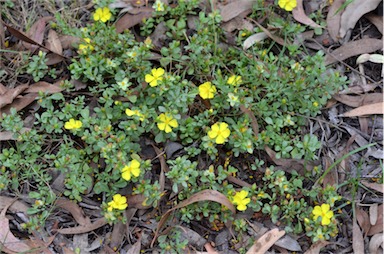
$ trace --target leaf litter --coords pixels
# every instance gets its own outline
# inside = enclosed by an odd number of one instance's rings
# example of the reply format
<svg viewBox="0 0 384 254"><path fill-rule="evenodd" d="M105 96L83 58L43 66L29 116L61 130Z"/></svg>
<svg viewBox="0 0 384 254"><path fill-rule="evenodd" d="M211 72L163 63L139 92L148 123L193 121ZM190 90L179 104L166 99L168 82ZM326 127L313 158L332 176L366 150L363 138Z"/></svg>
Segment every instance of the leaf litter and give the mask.
<svg viewBox="0 0 384 254"><path fill-rule="evenodd" d="M382 19L371 12L380 1L358 1L340 9L345 1L339 0L334 0L328 12L326 28L330 36L336 43L329 48L327 59L327 64L339 64L357 56L376 52L382 49L382 39L368 38L360 36L364 39L352 40L347 36L348 31L359 29L355 26L364 15L382 34ZM334 95L337 102L331 107L337 107L338 117L345 116L344 127L347 131L339 135L344 138L338 141L345 142L346 137L354 136L354 142L350 149L368 144L371 140L350 126L361 124L356 117L382 114L382 102L380 86L374 83L352 87L344 94ZM60 35L56 31L47 29L47 23L53 17L45 17L37 20L26 34L3 23L11 34L22 41L26 49L33 51L39 48L54 53L50 64L60 64L63 60L63 50L71 48L73 43L78 42L78 38ZM356 207L356 217L353 221L353 241L352 246L355 251L363 251L368 250L376 254L380 249L380 237L382 237L382 216L383 204L373 203L368 210L361 207ZM290 43L274 35L274 31L261 25L258 21L248 20L247 16L252 10L252 1L243 0L238 2L230 1L226 4L217 4L225 22L233 27L227 31L232 32L242 28L246 20L248 28L256 26L263 30L261 37L250 37L244 45L245 50L254 44L270 38L279 44L286 46ZM12 88L2 85L0 95L0 113L9 111L10 107L14 107L20 111L35 101L38 92L54 93L62 91L59 85L44 81L29 85L25 84ZM89 233L107 225L102 217L91 219L87 214L88 210L84 210L79 206L61 201L57 207L69 212L78 226L57 229L56 232L65 235L78 235L72 240L78 243L86 241L89 237ZM153 8L145 6L144 0L135 6L134 1L120 1L120 8L125 8L122 12L123 17L114 24L119 32L129 29L140 23L143 18L151 17ZM218 192L207 191L195 195L164 213L157 227L155 237L161 231L164 224L171 212L192 203L207 200L218 202L226 206L235 214L233 204ZM284 233L275 229L266 233L256 241L254 246L261 243L261 249L249 249L247 253L265 253ZM297 167L305 169L307 165L301 161L276 159L275 152L267 148L267 154L274 163L288 171L292 167ZM313 28L321 27L310 19L305 11L302 1L298 1L298 8L293 11L294 19ZM148 208L143 205L144 198L138 194L131 198L129 206L134 209L131 218L137 214L138 209L144 210ZM370 189L382 194L383 185L375 182L367 177L360 182ZM308 249L305 253L320 253L322 248L329 246L330 242L320 241ZM127 253L139 253L142 245L141 234L138 234L137 240ZM167 171L166 164L159 150L155 150L160 160L162 174ZM7 208L3 208L2 216L4 225L3 230L9 230L9 221L4 217ZM335 162L337 153L328 153L327 166ZM205 247L208 253L220 253L208 243ZM115 234L123 234L127 230L116 226L114 230ZM371 237L368 247L364 245L364 237ZM345 160L341 168L348 168L348 164L354 162ZM338 175L329 181L340 184ZM86 253L89 241L81 247ZM122 240L116 239L112 246L117 246ZM258 126L253 126L254 133L258 133ZM355 111L348 111L348 107L356 107ZM344 145L335 143L339 150ZM371 138L374 132L366 127L362 129L371 131ZM12 139L5 135L3 141ZM70 253L74 253L71 249L64 247ZM162 183L162 189L165 190L165 183ZM338 174L338 170L334 170L333 174ZM256 117L252 113L251 120ZM377 148L380 152L381 143ZM284 244L279 246L284 250ZM31 248L27 244L24 248ZM22 242L16 238L17 243ZM158 38L152 38L153 42ZM352 166L349 170L355 170ZM243 113L250 114L245 110ZM97 244L96 249L101 246Z"/></svg>

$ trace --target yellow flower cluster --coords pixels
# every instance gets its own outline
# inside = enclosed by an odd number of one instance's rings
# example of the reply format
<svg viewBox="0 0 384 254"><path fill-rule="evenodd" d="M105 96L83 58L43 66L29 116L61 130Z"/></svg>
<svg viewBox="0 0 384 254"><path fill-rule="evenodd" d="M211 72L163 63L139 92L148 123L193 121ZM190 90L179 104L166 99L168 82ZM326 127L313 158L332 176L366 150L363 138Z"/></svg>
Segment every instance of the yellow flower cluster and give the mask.
<svg viewBox="0 0 384 254"><path fill-rule="evenodd" d="M86 42L85 44L81 44L78 46L79 54L87 54L95 49L94 48L93 46L92 46L90 38L86 38L82 39Z"/></svg>
<svg viewBox="0 0 384 254"><path fill-rule="evenodd" d="M211 126L211 129L208 133L209 138L213 139L218 144L224 144L229 136L230 135L230 131L228 127L228 124L223 122L218 122Z"/></svg>
<svg viewBox="0 0 384 254"><path fill-rule="evenodd" d="M210 99L214 98L214 96L216 92L216 87L210 82L206 82L199 86L199 94L201 98L206 99Z"/></svg>
<svg viewBox="0 0 384 254"><path fill-rule="evenodd" d="M279 7L286 10L287 11L292 11L297 5L297 0L279 0L278 3Z"/></svg>
<svg viewBox="0 0 384 254"><path fill-rule="evenodd" d="M126 197L119 194L115 194L112 201L108 202L108 206L107 210L110 211L112 211L114 209L122 210L126 209L128 205L127 203L127 199Z"/></svg>
<svg viewBox="0 0 384 254"><path fill-rule="evenodd" d="M78 120L76 120L72 118L64 124L64 128L69 130L78 129L82 127L82 122Z"/></svg>
<svg viewBox="0 0 384 254"><path fill-rule="evenodd" d="M112 15L108 7L103 7L105 8L100 8L96 9L95 13L94 13L93 17L95 21L100 21L104 23L109 20L111 19Z"/></svg>
<svg viewBox="0 0 384 254"><path fill-rule="evenodd" d="M140 121L144 121L145 117L139 110L135 109L136 110L126 109L125 114L126 112L126 115L131 117L132 116L138 116Z"/></svg>
<svg viewBox="0 0 384 254"><path fill-rule="evenodd" d="M178 127L178 123L176 119L171 115L168 113L163 113L158 116L158 121L157 125L159 129L160 130L164 131L167 133L168 133L172 132L172 128L176 128Z"/></svg>
<svg viewBox="0 0 384 254"><path fill-rule="evenodd" d="M241 84L242 84L242 78L241 76L233 75L228 79L227 84L229 84L235 86L237 86Z"/></svg>
<svg viewBox="0 0 384 254"><path fill-rule="evenodd" d="M132 176L138 177L139 176L141 171L140 168L140 162L134 159L127 165L122 169L122 178L126 180L126 181L130 181Z"/></svg>
<svg viewBox="0 0 384 254"><path fill-rule="evenodd" d="M334 215L333 211L330 210L330 205L328 204L323 204L320 206L315 206L312 212L313 216L313 219L316 220L320 215L321 219L321 224L324 225L329 225L331 221L331 219Z"/></svg>
<svg viewBox="0 0 384 254"><path fill-rule="evenodd" d="M233 196L232 203L236 205L237 205L237 210L242 211L246 210L247 209L247 205L250 203L251 199L247 197L248 195L248 191L242 190L239 192L235 192L237 193Z"/></svg>
<svg viewBox="0 0 384 254"><path fill-rule="evenodd" d="M165 72L166 71L162 68L156 68L158 69L153 69L151 70L151 74L146 74L145 77L145 81L150 84L151 87L154 87L158 85L158 82L163 80L163 76Z"/></svg>

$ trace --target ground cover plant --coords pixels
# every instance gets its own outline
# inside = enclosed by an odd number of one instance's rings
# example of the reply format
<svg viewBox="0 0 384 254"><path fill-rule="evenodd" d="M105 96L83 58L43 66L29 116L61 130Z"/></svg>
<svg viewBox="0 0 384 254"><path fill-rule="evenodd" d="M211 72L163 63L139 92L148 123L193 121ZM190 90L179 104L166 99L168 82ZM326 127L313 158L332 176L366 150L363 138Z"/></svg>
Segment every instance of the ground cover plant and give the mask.
<svg viewBox="0 0 384 254"><path fill-rule="evenodd" d="M297 1L254 1L246 18L256 24L253 31L239 29L231 34L222 27L227 18L214 4L195 0L169 2L157 0L153 3L112 1L96 1L79 26L59 12L45 22L50 28L50 44L42 47L41 42L27 41L33 53L21 57L18 71L38 87L34 91L34 104L23 110L9 107L2 116L0 130L10 137L2 143L1 158L0 191L29 203L26 220L19 224L18 230L24 234L40 233L69 235L113 229L110 237L103 236L105 242L93 251L136 251L170 253L183 253L194 249L199 251L210 246L204 238L224 232L228 233L227 250L243 253L257 244L259 236L250 237L250 220L265 221L304 244L307 249L313 244L323 245L326 240L334 242L341 233L340 221L344 220L343 209L354 209L358 180L336 185L323 180L335 166L320 162L323 143L309 125L311 120L316 119L334 94L347 88L347 77L338 70L326 67L326 51L309 51L296 37L309 29L294 19L291 12L297 5ZM143 14L137 23L128 25L122 22L125 7ZM68 56L56 44L55 33L67 36L72 48ZM267 36L244 47L250 35L263 33ZM58 216L58 207L71 213L79 227L67 216ZM353 185L352 197L341 194L340 189ZM124 243L121 231L124 225L128 228L125 237L133 246ZM325 22L320 12L311 17L316 21ZM371 144L347 154L343 159L375 144ZM4 239L2 246L7 252L13 247ZM11 30L20 40L26 40L22 34ZM86 241L100 240L87 234ZM320 35L323 31L318 26L314 31ZM53 55L61 59L52 64ZM49 84L52 80L59 81L56 85ZM303 251L300 247L288 250Z"/></svg>

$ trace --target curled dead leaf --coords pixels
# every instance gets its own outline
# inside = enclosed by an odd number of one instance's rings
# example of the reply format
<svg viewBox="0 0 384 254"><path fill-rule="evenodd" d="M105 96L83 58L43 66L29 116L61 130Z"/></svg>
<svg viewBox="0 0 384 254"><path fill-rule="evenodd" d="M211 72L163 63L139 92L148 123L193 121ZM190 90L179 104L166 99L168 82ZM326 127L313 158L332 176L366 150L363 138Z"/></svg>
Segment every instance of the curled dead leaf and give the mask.
<svg viewBox="0 0 384 254"><path fill-rule="evenodd" d="M256 241L253 245L246 253L247 254L262 254L266 253L271 246L279 239L286 234L284 230L280 231L276 228L267 232Z"/></svg>
<svg viewBox="0 0 384 254"><path fill-rule="evenodd" d="M357 223L357 221L355 217L353 220L353 232L352 238L353 236L352 246L355 254L356 253L364 253L364 242L363 235L359 226Z"/></svg>
<svg viewBox="0 0 384 254"><path fill-rule="evenodd" d="M52 51L53 52L57 54L62 55L63 51L63 49L57 33L54 30L50 29L46 43L46 47Z"/></svg>
<svg viewBox="0 0 384 254"><path fill-rule="evenodd" d="M27 245L24 241L22 241L14 236L12 232L10 231L9 222L8 218L6 218L6 212L11 205L17 200L13 199L11 201L7 203L1 212L0 217L0 249L6 248L8 250L12 252L16 252L18 253L23 252L27 252L31 251L31 247Z"/></svg>
<svg viewBox="0 0 384 254"><path fill-rule="evenodd" d="M349 111L341 115L341 116L348 117L352 117L368 115L377 114L382 114L384 113L383 102L379 102L381 103L372 103L374 104L365 105Z"/></svg>
<svg viewBox="0 0 384 254"><path fill-rule="evenodd" d="M378 206L378 217L375 225L372 225L369 230L367 234L369 236L370 236L383 232L383 204L382 204Z"/></svg>
<svg viewBox="0 0 384 254"><path fill-rule="evenodd" d="M303 0L297 0L297 6L292 11L293 16L295 20L301 23L309 26L313 28L321 28L321 26L317 24L306 15L304 11L303 4Z"/></svg>
<svg viewBox="0 0 384 254"><path fill-rule="evenodd" d="M40 81L29 86L24 92L27 93L37 93L41 92L48 93L55 93L63 91L64 89L60 87L49 83L44 81Z"/></svg>
<svg viewBox="0 0 384 254"><path fill-rule="evenodd" d="M381 245L382 247L383 245L383 234L381 233L382 234L377 234L373 236L370 240L368 248L370 254L378 254L383 252L381 251L379 251Z"/></svg>
<svg viewBox="0 0 384 254"><path fill-rule="evenodd" d="M321 241L318 241L312 244L311 247L303 254L319 254L321 250L321 248L325 247L326 246L331 243L324 240L319 240Z"/></svg>
<svg viewBox="0 0 384 254"><path fill-rule="evenodd" d="M381 1L382 0L368 0L370 1L362 0L354 0L347 6L341 16L340 27L339 35L342 39L345 36L348 30L354 28L358 20L365 14L377 8L377 7Z"/></svg>
<svg viewBox="0 0 384 254"><path fill-rule="evenodd" d="M57 199L55 204L56 206L66 210L66 211L70 212L73 217L78 224L82 226L85 226L91 224L90 218L85 216L84 212L83 211L78 204L70 200L64 198L60 198L58 199Z"/></svg>
<svg viewBox="0 0 384 254"><path fill-rule="evenodd" d="M360 40L348 42L342 46L331 52L331 54L327 54L325 60L325 64L327 65L335 63L338 61L342 61L353 56L360 55L366 53L371 53L381 49L383 47L381 39L366 38Z"/></svg>
<svg viewBox="0 0 384 254"><path fill-rule="evenodd" d="M172 211L176 210L194 203L202 201L211 201L219 203L225 206L226 207L234 214L236 213L236 210L234 206L230 200L223 194L215 190L211 190L207 189L209 190L204 190L194 194L189 198L180 203L174 207L168 210L162 217L158 224L154 237L152 241L151 246L153 246L157 238L160 231L164 225ZM226 222L228 228L231 228L232 223L231 219Z"/></svg>
<svg viewBox="0 0 384 254"><path fill-rule="evenodd" d="M338 35L340 27L341 13L342 12L338 11L340 7L341 7L345 0L335 0L331 5L327 15L327 20L326 18L327 24L327 29L331 38L335 41L339 40L338 39Z"/></svg>

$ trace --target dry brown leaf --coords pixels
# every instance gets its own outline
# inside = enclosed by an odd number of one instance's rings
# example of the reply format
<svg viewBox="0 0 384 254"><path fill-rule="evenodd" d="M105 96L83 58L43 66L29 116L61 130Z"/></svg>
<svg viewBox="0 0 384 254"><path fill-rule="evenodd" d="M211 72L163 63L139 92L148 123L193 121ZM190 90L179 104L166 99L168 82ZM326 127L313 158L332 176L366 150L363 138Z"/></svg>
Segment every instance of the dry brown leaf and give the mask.
<svg viewBox="0 0 384 254"><path fill-rule="evenodd" d="M278 231L280 230L276 228L267 232L256 241L253 245L246 253L247 254L263 254L268 251L269 248L279 239L283 236L284 236L285 232L284 230L280 231Z"/></svg>
<svg viewBox="0 0 384 254"><path fill-rule="evenodd" d="M78 204L70 200L63 198L59 198L58 200L57 198L55 205L71 213L71 214L77 223L82 226L86 226L90 224L91 224L90 218L85 216L84 212L83 211Z"/></svg>
<svg viewBox="0 0 384 254"><path fill-rule="evenodd" d="M382 234L377 234L373 236L370 240L368 248L370 254L379 254L384 252L380 251L379 250L383 243L383 234L381 233Z"/></svg>
<svg viewBox="0 0 384 254"><path fill-rule="evenodd" d="M383 97L382 93L367 93L369 94L364 94L355 96L342 94L337 94L333 96L333 98L342 103L351 107L357 107L370 104L376 103L383 102Z"/></svg>
<svg viewBox="0 0 384 254"><path fill-rule="evenodd" d="M308 161L296 159L281 159L283 158L277 159L276 156L276 152L275 152L267 146L263 146L268 155L275 164L282 167L281 169L287 171L285 172L290 172L294 169L295 170L301 174L302 173L306 170L311 170L314 166L319 165L319 162L317 161L308 162Z"/></svg>
<svg viewBox="0 0 384 254"><path fill-rule="evenodd" d="M98 219L92 223L84 226L79 226L70 228L66 228L58 229L57 232L61 234L80 234L90 232L99 228L107 224L108 223L104 217Z"/></svg>
<svg viewBox="0 0 384 254"><path fill-rule="evenodd" d="M39 19L34 23L26 33L27 36L31 39L35 41L41 45L44 39L44 34L47 22L54 19L53 17L47 16Z"/></svg>
<svg viewBox="0 0 384 254"><path fill-rule="evenodd" d="M230 3L221 7L220 9L221 15L223 22L226 22L236 17L240 14L245 12L249 12L249 14L252 10L252 7L255 1L251 0L238 0Z"/></svg>
<svg viewBox="0 0 384 254"><path fill-rule="evenodd" d="M0 84L0 95L2 95L8 91L8 88L6 87L1 83Z"/></svg>
<svg viewBox="0 0 384 254"><path fill-rule="evenodd" d="M334 167L331 171L326 174L322 182L322 184L324 187L324 188L329 185L332 186L337 186L338 184L338 171L336 167ZM328 151L329 155L322 158L322 166L323 164L325 169L329 168L332 164L333 162L330 155L331 151ZM343 161L345 161L344 159Z"/></svg>
<svg viewBox="0 0 384 254"><path fill-rule="evenodd" d="M20 31L10 26L3 22L2 22L4 26L6 26L8 31L14 36L19 39L28 43L39 46L40 47L44 48L46 47L33 40L28 37L27 35Z"/></svg>
<svg viewBox="0 0 384 254"><path fill-rule="evenodd" d="M133 195L127 195L127 198L128 206L133 208L142 209L147 209L151 206L145 205L145 203L144 203L147 198L142 194L137 194Z"/></svg>
<svg viewBox="0 0 384 254"><path fill-rule="evenodd" d="M368 232L367 235L370 236L383 232L383 204L381 204L378 208L378 216L376 224L372 226L371 227Z"/></svg>
<svg viewBox="0 0 384 254"><path fill-rule="evenodd" d="M365 212L362 208L358 207L357 207L355 211L356 217L357 220L360 226L364 233L365 234L367 234L371 226L369 221L369 217L367 212Z"/></svg>
<svg viewBox="0 0 384 254"><path fill-rule="evenodd" d="M356 218L354 218L353 221L353 237L352 246L355 254L356 253L364 253L364 242L363 235L359 226L357 223Z"/></svg>
<svg viewBox="0 0 384 254"><path fill-rule="evenodd" d="M253 112L249 109L243 105L240 105L240 110L241 110L243 114L245 114L250 118L251 122L251 124L254 136L257 138L257 137L259 133L259 128L257 120Z"/></svg>
<svg viewBox="0 0 384 254"><path fill-rule="evenodd" d="M59 38L60 41L63 49L75 48L74 47L74 45L79 43L80 42L80 38L69 35L60 35Z"/></svg>
<svg viewBox="0 0 384 254"><path fill-rule="evenodd" d="M29 86L28 89L25 90L24 93L37 93L41 92L48 93L55 93L63 91L64 89L57 86L44 81L40 81Z"/></svg>
<svg viewBox="0 0 384 254"><path fill-rule="evenodd" d="M225 206L226 207L234 214L236 213L236 210L234 206L230 200L223 194L215 190L204 190L194 194L189 198L183 201L174 207L168 210L162 217L158 224L154 237L152 241L151 246L153 246L157 238L160 231L164 225L172 211L176 210L183 207L190 205L190 204L202 201L211 201L219 203ZM229 220L228 220L226 224L229 229L232 222L233 221Z"/></svg>
<svg viewBox="0 0 384 254"><path fill-rule="evenodd" d="M335 41L338 41L338 32L339 34L341 16L342 12L338 11L340 12L336 13L345 1L346 0L335 0L330 7L329 11L328 12L326 21L327 23L327 29L331 38Z"/></svg>
<svg viewBox="0 0 384 254"><path fill-rule="evenodd" d="M8 209L15 201L13 198L10 202L8 202L1 212L0 217L0 249L5 248L13 252L17 252L18 253L23 252L27 252L31 251L31 247L29 246L25 243L14 236L9 227L9 221L6 217L6 212Z"/></svg>
<svg viewBox="0 0 384 254"><path fill-rule="evenodd" d="M133 244L131 248L130 247L126 253L127 254L141 254L141 237L139 237L139 239L135 242L137 243Z"/></svg>
<svg viewBox="0 0 384 254"><path fill-rule="evenodd" d="M220 253L216 251L212 246L210 242L207 242L204 246L207 251L208 252L200 252L200 254L206 253L209 254L218 254ZM197 252L196 254L198 254Z"/></svg>
<svg viewBox="0 0 384 254"><path fill-rule="evenodd" d="M4 132L0 132L0 141L13 140L17 140L17 134L16 137L15 137L13 132L9 131L2 131ZM26 132L31 130L31 128L23 128L19 131L22 133Z"/></svg>
<svg viewBox="0 0 384 254"><path fill-rule="evenodd" d="M4 107L4 106L12 103L15 98L28 88L28 84L23 84L16 87L17 88L8 89L4 94L0 95L0 108Z"/></svg>
<svg viewBox="0 0 384 254"><path fill-rule="evenodd" d="M377 114L383 114L384 112L383 105L384 107L383 102L379 103L376 103L362 106L355 109L349 111L343 114L342 115L342 116L347 117L352 117L368 115Z"/></svg>
<svg viewBox="0 0 384 254"><path fill-rule="evenodd" d="M118 247L122 245L125 234L127 227L120 221L116 223L113 226L112 234L111 234L109 247L113 249L118 249Z"/></svg>
<svg viewBox="0 0 384 254"><path fill-rule="evenodd" d="M40 45L43 43L46 26L47 22L54 19L55 18L47 16L41 18L37 20L25 34L25 35L33 41ZM24 47L28 49L29 50L33 51L37 49L37 47L35 43L31 43L25 40L24 41L26 42L23 42Z"/></svg>
<svg viewBox="0 0 384 254"><path fill-rule="evenodd" d="M382 49L382 40L380 39L366 38L360 40L349 42L331 52L331 54L327 54L325 60L325 64L327 65L335 63L339 61L342 61L353 56L360 55L366 53L371 53L376 51Z"/></svg>
<svg viewBox="0 0 384 254"><path fill-rule="evenodd" d="M379 204L376 203L372 204L369 208L369 213L370 223L371 225L375 225L377 223L378 215L378 205Z"/></svg>
<svg viewBox="0 0 384 254"><path fill-rule="evenodd" d="M253 21L259 28L273 40L279 44L283 46L287 46L291 44L290 43L285 41L282 38L275 35L267 29L265 28L257 22L255 21Z"/></svg>
<svg viewBox="0 0 384 254"><path fill-rule="evenodd" d="M371 83L365 84L360 84L349 87L339 92L341 94L360 94L372 91L378 87L379 85L380 87L380 82L376 82L378 83L374 83L370 84Z"/></svg>
<svg viewBox="0 0 384 254"><path fill-rule="evenodd" d="M331 243L324 240L319 240L321 241L318 241L311 245L311 247L303 254L319 254L321 250L321 248L325 247L326 246Z"/></svg>
<svg viewBox="0 0 384 254"><path fill-rule="evenodd" d="M362 180L361 183L367 187L372 189L381 193L384 193L384 184L374 183L369 182L364 180Z"/></svg>
<svg viewBox="0 0 384 254"><path fill-rule="evenodd" d="M383 33L383 16L376 15L372 13L370 13L363 16L368 19L371 23L375 25L378 30L379 30L382 35Z"/></svg>
<svg viewBox="0 0 384 254"><path fill-rule="evenodd" d="M381 1L382 0L354 0L346 7L341 16L339 35L342 38L346 35L347 31L354 28L358 20L365 14L377 8L377 7Z"/></svg>
<svg viewBox="0 0 384 254"><path fill-rule="evenodd" d="M48 66L57 64L61 62L66 58L62 57L64 56L58 55L55 53L48 53L46 56L47 61L46 62L46 63Z"/></svg>
<svg viewBox="0 0 384 254"><path fill-rule="evenodd" d="M293 16L295 20L301 23L309 26L313 28L321 28L321 26L317 24L306 15L303 8L303 0L297 0L297 6L292 11Z"/></svg>
<svg viewBox="0 0 384 254"><path fill-rule="evenodd" d="M21 213L27 214L27 209L30 207L21 201L17 200L15 202L13 198L2 196L0 196L0 210L2 210L12 201L14 201L11 205L8 209L9 210L14 213L19 212L23 212Z"/></svg>
<svg viewBox="0 0 384 254"><path fill-rule="evenodd" d="M62 55L63 51L63 49L57 33L52 29L50 29L48 35L48 37L46 43L46 47L52 51L53 52L57 54Z"/></svg>
<svg viewBox="0 0 384 254"><path fill-rule="evenodd" d="M262 41L269 37L268 36L265 32L259 32L261 33L257 33L250 36L243 42L243 49L246 50L253 46L254 44Z"/></svg>
<svg viewBox="0 0 384 254"><path fill-rule="evenodd" d="M137 14L135 14L127 13L116 22L116 25L115 23L117 33L120 33L127 29L128 29L142 22L142 20L148 18L152 16L153 10L151 7L150 9L140 12Z"/></svg>
<svg viewBox="0 0 384 254"><path fill-rule="evenodd" d="M7 105L2 108L0 108L0 119L3 113L8 114L9 114L11 108L15 108L18 111L24 108L30 104L35 100L38 95L37 93L30 93L23 96L21 96L15 99L11 104Z"/></svg>

